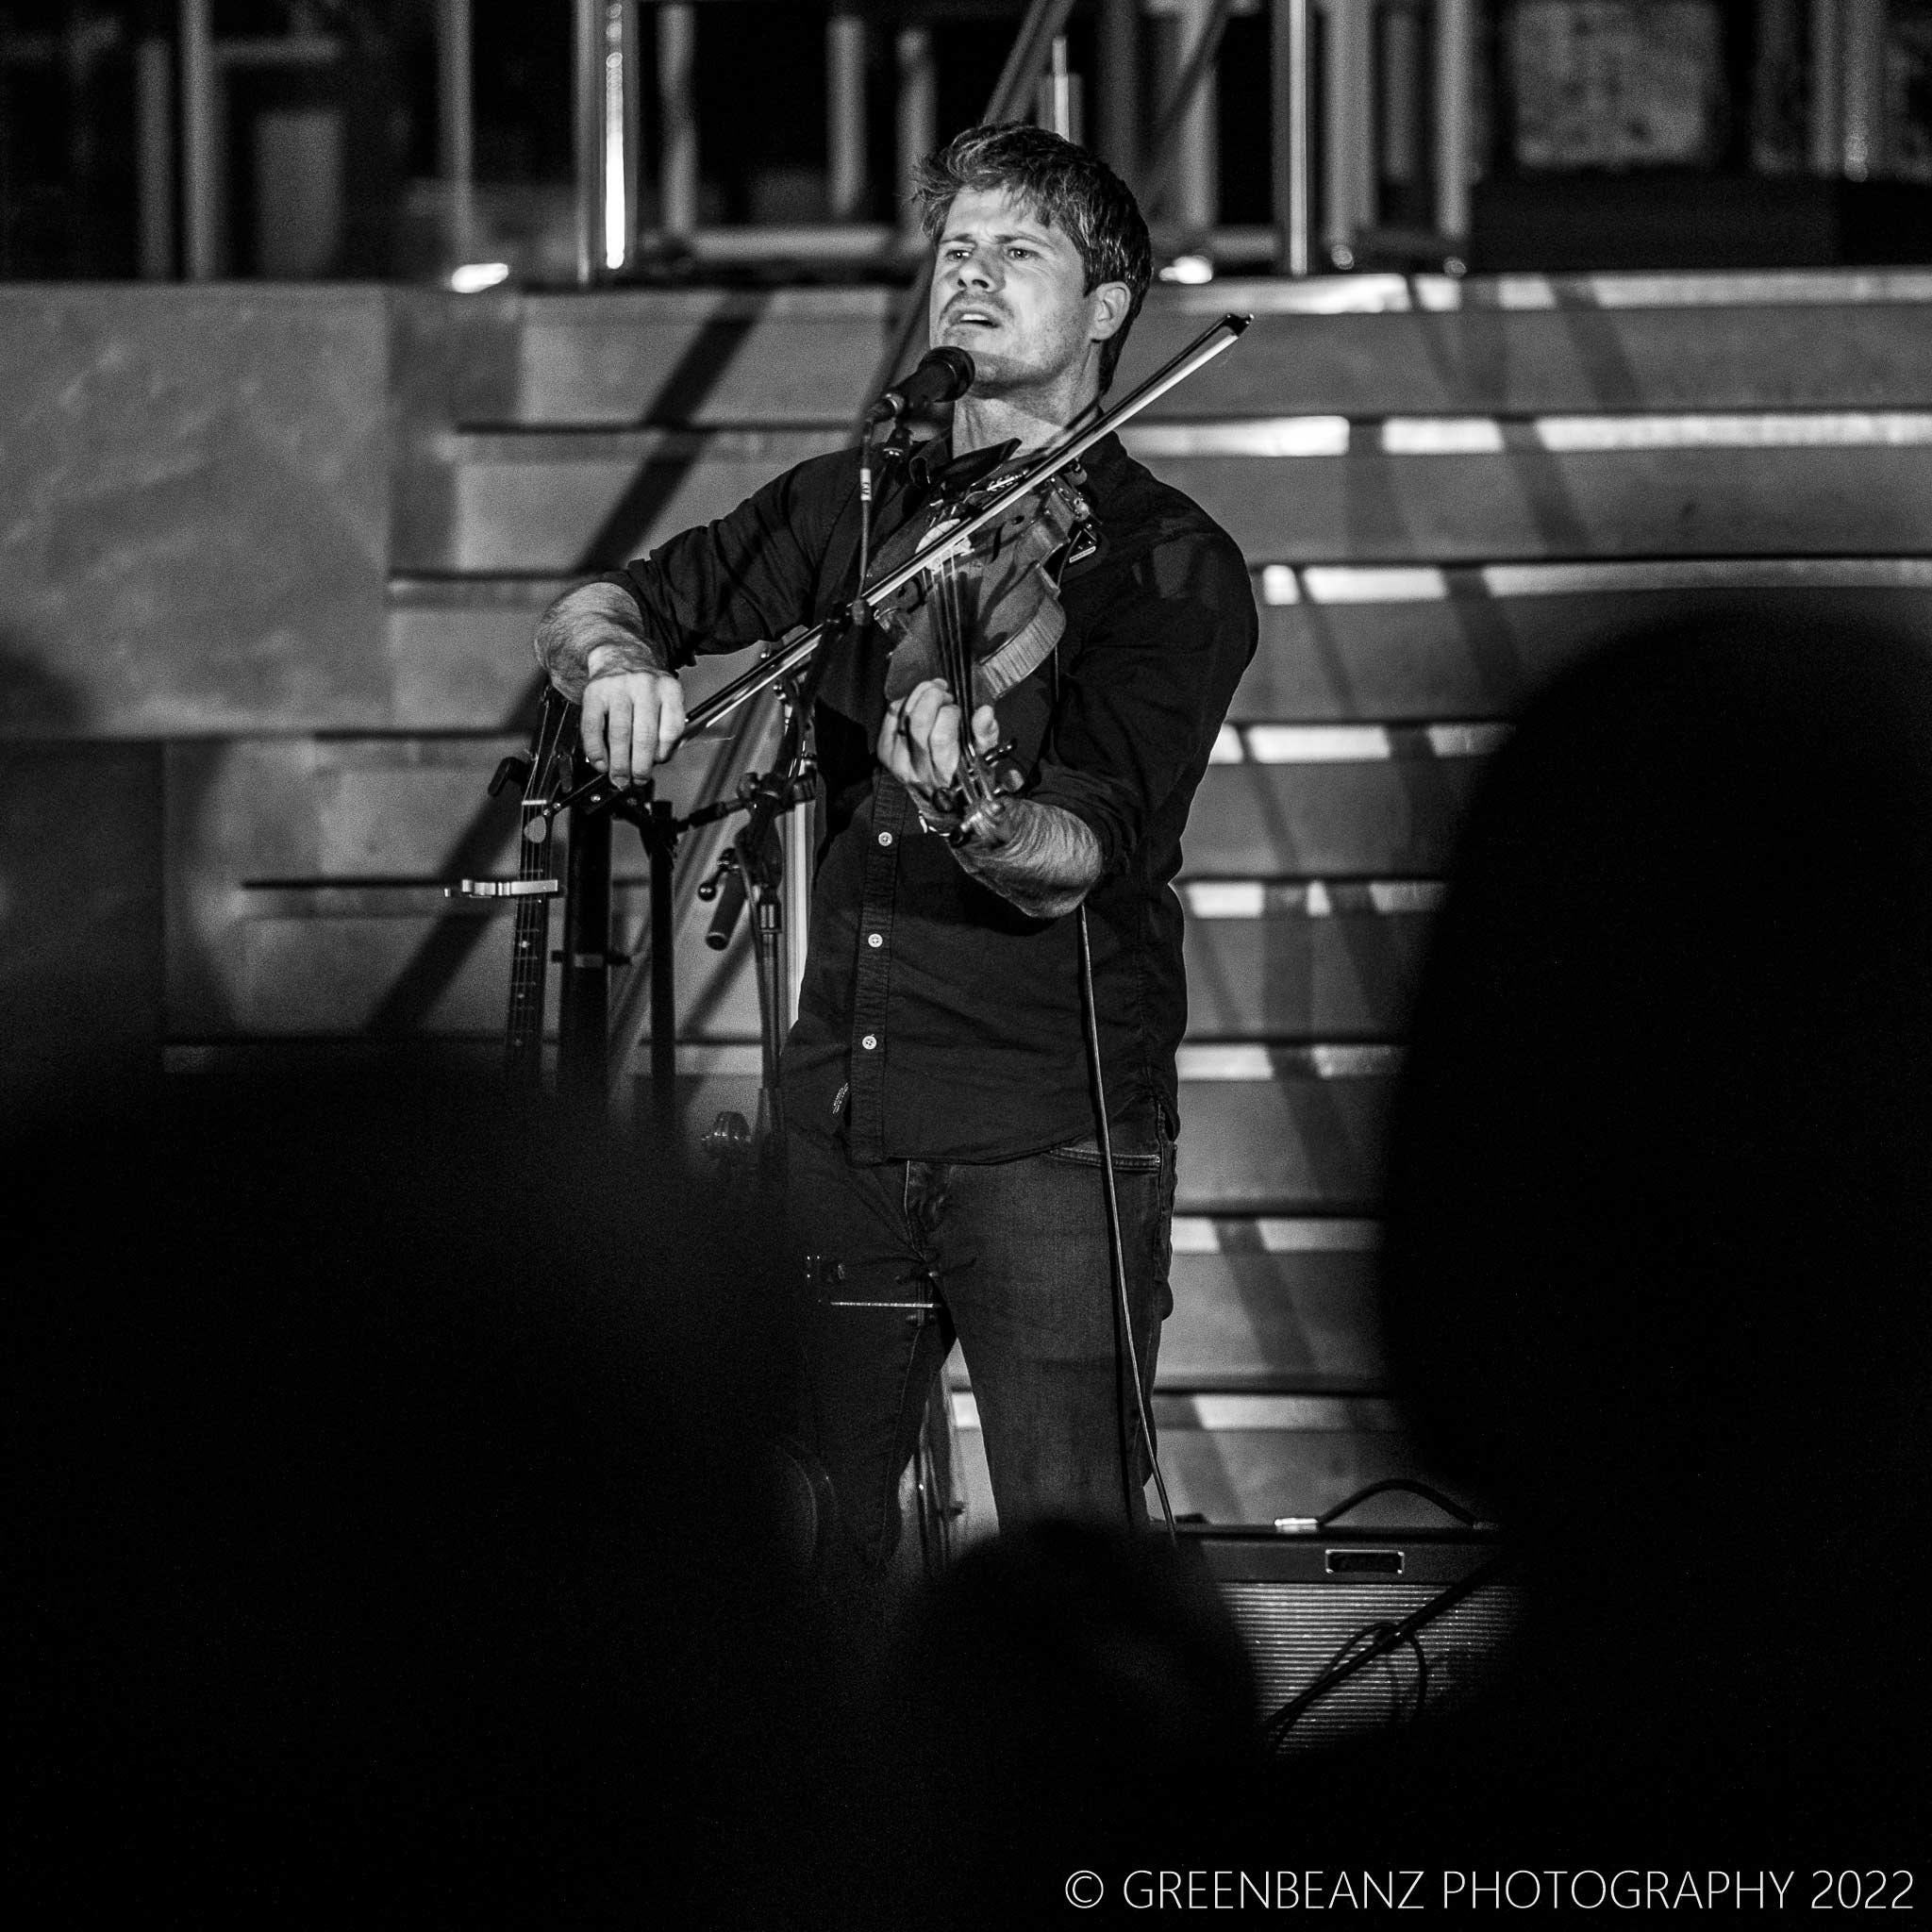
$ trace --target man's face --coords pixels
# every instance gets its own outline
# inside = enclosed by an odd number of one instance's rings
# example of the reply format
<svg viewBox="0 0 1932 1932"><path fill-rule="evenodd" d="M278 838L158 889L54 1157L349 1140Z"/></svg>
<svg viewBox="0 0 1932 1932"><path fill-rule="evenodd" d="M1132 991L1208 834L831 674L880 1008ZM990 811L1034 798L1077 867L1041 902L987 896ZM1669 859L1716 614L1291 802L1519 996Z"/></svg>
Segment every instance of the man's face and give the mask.
<svg viewBox="0 0 1932 1932"><path fill-rule="evenodd" d="M1111 282L1085 291L1085 267L1072 239L1004 191L963 191L955 197L939 239L929 310L931 345L962 347L974 358L976 395L1010 395L1017 391L1049 390L1079 375L1091 352L1097 384L1097 340L1113 335L1124 314L1125 285Z"/></svg>

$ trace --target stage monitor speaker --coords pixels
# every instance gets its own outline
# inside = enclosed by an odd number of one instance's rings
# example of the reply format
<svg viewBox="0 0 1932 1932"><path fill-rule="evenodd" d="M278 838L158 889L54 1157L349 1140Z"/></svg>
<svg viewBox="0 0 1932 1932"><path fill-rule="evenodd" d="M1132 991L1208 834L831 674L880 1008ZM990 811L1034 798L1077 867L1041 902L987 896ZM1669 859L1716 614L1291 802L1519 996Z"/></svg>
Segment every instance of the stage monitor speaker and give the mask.
<svg viewBox="0 0 1932 1932"><path fill-rule="evenodd" d="M1318 1681L1334 1663L1473 1579L1502 1554L1495 1535L1479 1530L1274 1532L1266 1529L1205 1526L1183 1529L1198 1549L1248 1646L1257 1671L1262 1716L1271 1717ZM1521 1594L1511 1573L1482 1579L1472 1591L1415 1630L1413 1638L1365 1666L1307 1707L1278 1740L1291 1752L1330 1744L1465 1705L1481 1687L1521 1615Z"/></svg>

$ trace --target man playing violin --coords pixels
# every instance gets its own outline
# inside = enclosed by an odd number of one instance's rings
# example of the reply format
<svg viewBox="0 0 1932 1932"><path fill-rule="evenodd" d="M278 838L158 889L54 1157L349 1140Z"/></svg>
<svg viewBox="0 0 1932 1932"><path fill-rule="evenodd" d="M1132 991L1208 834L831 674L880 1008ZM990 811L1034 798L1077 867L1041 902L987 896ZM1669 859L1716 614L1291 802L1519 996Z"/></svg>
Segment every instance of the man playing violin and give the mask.
<svg viewBox="0 0 1932 1932"><path fill-rule="evenodd" d="M862 1591L879 1586L898 1535L898 1490L932 1385L956 1338L971 1373L1001 1524L1051 1515L1142 1522L1148 1461L1125 1364L1150 1392L1168 1286L1177 1106L1175 1054L1185 1024L1181 908L1173 889L1188 809L1257 633L1249 575L1237 545L1189 499L1158 482L1109 435L1087 454L1082 486L1099 541L1060 571L1064 632L1045 660L968 722L949 685L929 677L887 702L888 633L873 624L834 645L814 709L824 812L799 1017L784 1050L782 1085L791 1239L811 1260L804 1330L812 1433L840 1501L841 1566ZM1150 240L1130 192L1098 158L1041 129L1012 125L970 129L923 166L917 192L936 252L929 339L970 352L975 379L955 408L950 438L882 471L873 528L880 540L944 501L946 465L1008 441L1035 452L1096 412L1152 275ZM841 608L858 588L858 460L851 449L798 465L725 517L559 599L540 626L535 648L558 689L579 701L586 754L616 781L641 778L676 748L685 719L676 669L699 652L737 650ZM956 787L967 730L982 754L1006 745L1020 784L992 817L965 815ZM1090 967L1132 1350L1117 1333L1113 1245L1082 986Z"/></svg>

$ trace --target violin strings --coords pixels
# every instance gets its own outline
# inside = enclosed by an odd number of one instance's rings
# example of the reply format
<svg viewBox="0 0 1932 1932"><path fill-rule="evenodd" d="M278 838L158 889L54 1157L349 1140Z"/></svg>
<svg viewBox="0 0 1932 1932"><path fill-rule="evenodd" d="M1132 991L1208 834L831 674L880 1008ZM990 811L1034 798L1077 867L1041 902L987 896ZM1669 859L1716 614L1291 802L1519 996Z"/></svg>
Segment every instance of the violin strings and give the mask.
<svg viewBox="0 0 1932 1932"><path fill-rule="evenodd" d="M964 600L956 559L949 558L944 567L947 608L946 621L942 627L943 673L961 712L960 738L962 763L971 744L970 707L971 693L971 658L964 619Z"/></svg>

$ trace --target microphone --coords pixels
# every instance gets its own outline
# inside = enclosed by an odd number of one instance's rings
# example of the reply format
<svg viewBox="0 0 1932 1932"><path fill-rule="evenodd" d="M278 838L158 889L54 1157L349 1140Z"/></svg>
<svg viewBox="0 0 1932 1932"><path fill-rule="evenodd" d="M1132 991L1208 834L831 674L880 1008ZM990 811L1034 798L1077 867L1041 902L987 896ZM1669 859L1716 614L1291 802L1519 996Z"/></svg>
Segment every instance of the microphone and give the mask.
<svg viewBox="0 0 1932 1932"><path fill-rule="evenodd" d="M867 425L897 420L909 413L922 412L957 399L970 389L975 373L972 356L960 348L947 346L929 350L912 373L897 386L885 391L868 409Z"/></svg>

